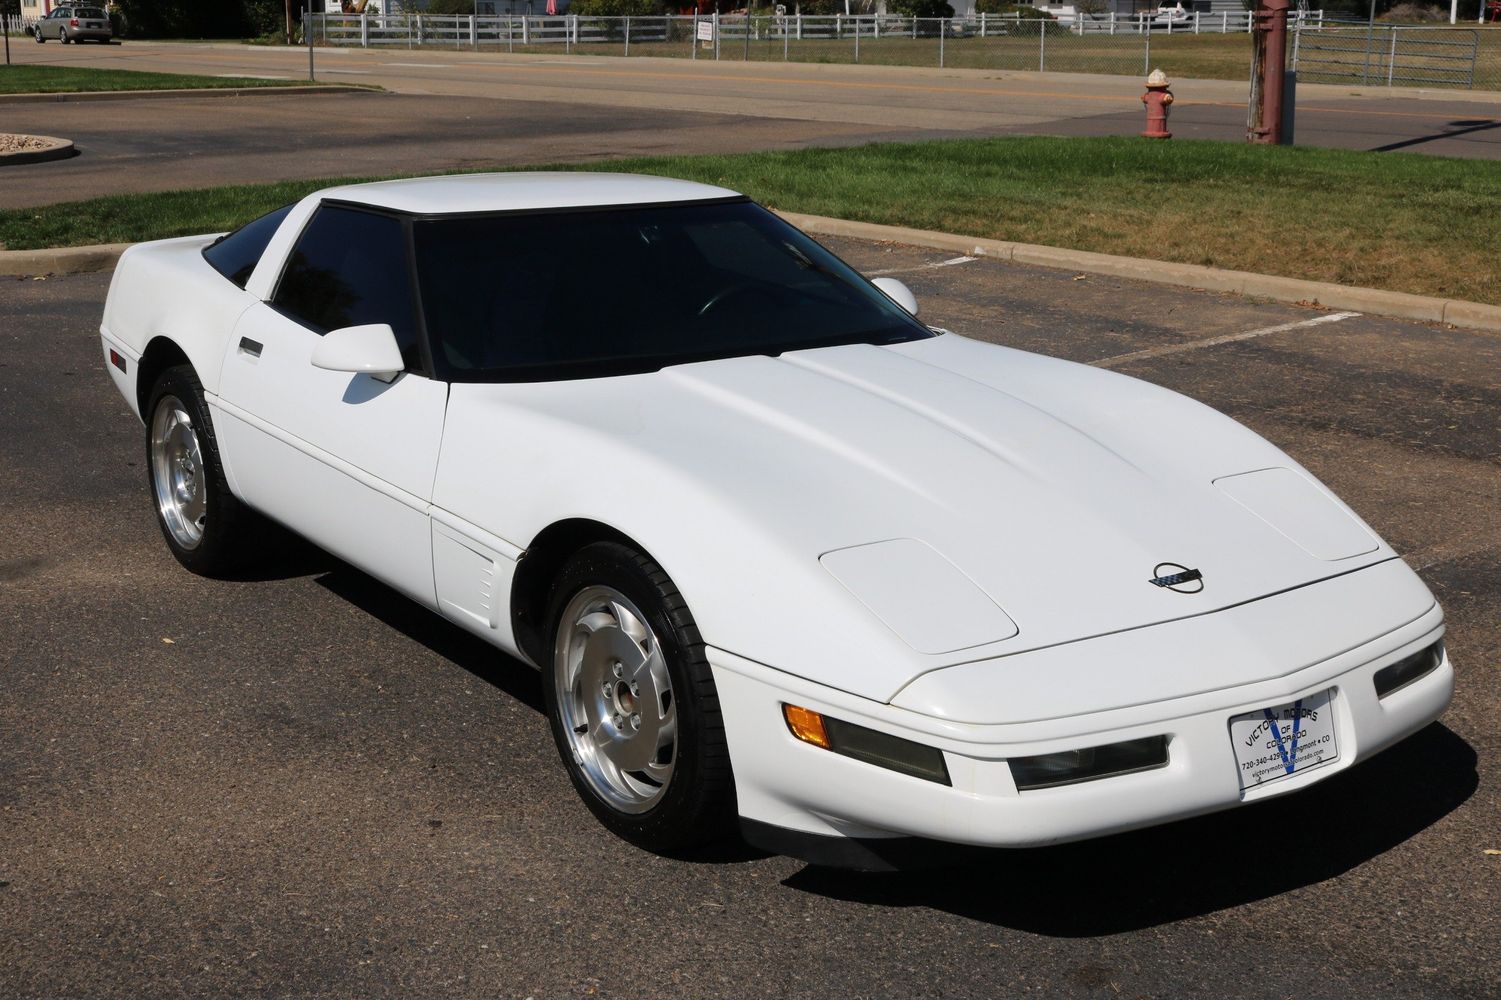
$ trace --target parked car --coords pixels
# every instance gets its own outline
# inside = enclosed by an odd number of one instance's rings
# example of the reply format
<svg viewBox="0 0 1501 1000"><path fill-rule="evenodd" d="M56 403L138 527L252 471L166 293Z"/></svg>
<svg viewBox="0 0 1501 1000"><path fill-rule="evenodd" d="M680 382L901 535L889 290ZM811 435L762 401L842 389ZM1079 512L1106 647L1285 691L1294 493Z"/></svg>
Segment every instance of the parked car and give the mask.
<svg viewBox="0 0 1501 1000"><path fill-rule="evenodd" d="M1192 14L1181 2L1161 4L1152 18L1153 27L1176 27L1189 24L1192 20Z"/></svg>
<svg viewBox="0 0 1501 1000"><path fill-rule="evenodd" d="M731 190L651 176L516 173L413 179L324 189L226 235L168 239L127 249L113 276L100 329L106 370L143 423L149 489L166 546L189 571L216 576L265 554L260 519L278 522L541 672L551 730L577 793L607 827L650 850L668 851L730 835L817 862L878 868L914 839L1016 847L1091 837L1304 791L1438 718L1453 693L1441 610L1422 582L1364 522L1291 458L1238 423L1176 393L1120 374L969 339L920 324L912 292L893 278L867 279L788 223Z"/></svg>
<svg viewBox="0 0 1501 1000"><path fill-rule="evenodd" d="M55 38L64 43L91 40L108 44L111 40L113 33L109 16L103 9L96 7L59 7L37 21L34 28L34 37L38 43L43 43L50 38Z"/></svg>

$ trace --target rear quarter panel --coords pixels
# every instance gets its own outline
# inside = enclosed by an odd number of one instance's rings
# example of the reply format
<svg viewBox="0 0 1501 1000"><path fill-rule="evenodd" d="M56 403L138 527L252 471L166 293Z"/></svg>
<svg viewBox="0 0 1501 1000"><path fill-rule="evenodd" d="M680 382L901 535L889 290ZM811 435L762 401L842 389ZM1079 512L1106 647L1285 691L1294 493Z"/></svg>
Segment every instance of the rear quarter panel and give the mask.
<svg viewBox="0 0 1501 1000"><path fill-rule="evenodd" d="M257 300L211 268L201 252L216 237L209 235L139 244L128 249L119 260L111 281L100 329L107 369L134 412L140 417L139 393L148 387L137 385L141 360L153 342L163 337L174 344L187 356L207 392L218 392L220 369L229 337L239 316ZM126 373L108 363L108 352L113 347L127 362Z"/></svg>

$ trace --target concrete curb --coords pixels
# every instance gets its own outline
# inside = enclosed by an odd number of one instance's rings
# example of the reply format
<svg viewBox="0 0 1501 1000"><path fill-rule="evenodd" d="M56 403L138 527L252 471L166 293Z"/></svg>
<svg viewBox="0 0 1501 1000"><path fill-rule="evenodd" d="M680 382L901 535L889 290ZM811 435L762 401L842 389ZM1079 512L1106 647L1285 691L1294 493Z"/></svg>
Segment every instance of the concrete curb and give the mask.
<svg viewBox="0 0 1501 1000"><path fill-rule="evenodd" d="M44 140L48 145L39 149L28 149L9 152L0 152L0 167L11 165L42 162L67 158L78 154L73 141L51 136L29 135L24 138Z"/></svg>
<svg viewBox="0 0 1501 1000"><path fill-rule="evenodd" d="M785 220L810 233L893 242L1029 264L1137 280L1240 294L1294 303L1315 304L1330 308L1442 323L1501 333L1501 306L1231 270L979 238L785 212L779 213Z"/></svg>
<svg viewBox="0 0 1501 1000"><path fill-rule="evenodd" d="M1419 320L1501 333L1501 306L1214 268L987 239L786 212L777 213L792 224L810 233L899 243L1021 263L1145 281ZM103 245L22 251L0 251L0 276L56 275L94 272L110 269L129 244Z"/></svg>
<svg viewBox="0 0 1501 1000"><path fill-rule="evenodd" d="M377 93L383 92L367 87L337 84L311 85L189 89L64 92L0 95L0 104L62 103L143 99L176 99L200 97L220 98L273 95L288 96L324 93L350 92Z"/></svg>
<svg viewBox="0 0 1501 1000"><path fill-rule="evenodd" d="M97 272L112 269L121 255L132 243L111 244L34 250L0 251L0 276L62 275Z"/></svg>

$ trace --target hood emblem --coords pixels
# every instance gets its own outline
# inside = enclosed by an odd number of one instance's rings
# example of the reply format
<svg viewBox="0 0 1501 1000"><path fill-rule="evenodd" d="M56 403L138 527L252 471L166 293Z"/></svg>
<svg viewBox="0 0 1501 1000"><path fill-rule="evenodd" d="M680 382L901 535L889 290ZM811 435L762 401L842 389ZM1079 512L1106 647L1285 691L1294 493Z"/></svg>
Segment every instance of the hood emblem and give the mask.
<svg viewBox="0 0 1501 1000"><path fill-rule="evenodd" d="M1154 577L1147 581L1158 587L1189 594L1201 592L1204 588L1203 575L1199 569L1191 569L1176 563L1159 563L1154 569Z"/></svg>

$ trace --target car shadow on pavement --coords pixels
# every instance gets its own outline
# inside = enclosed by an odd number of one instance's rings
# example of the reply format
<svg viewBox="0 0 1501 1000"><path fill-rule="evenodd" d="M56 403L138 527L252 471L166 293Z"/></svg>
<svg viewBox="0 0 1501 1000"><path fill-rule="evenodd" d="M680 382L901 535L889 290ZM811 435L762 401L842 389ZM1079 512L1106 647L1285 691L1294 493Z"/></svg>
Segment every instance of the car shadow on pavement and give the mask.
<svg viewBox="0 0 1501 1000"><path fill-rule="evenodd" d="M783 882L788 887L837 899L884 906L921 906L1033 933L1068 938L1109 935L1156 926L1252 902L1331 879L1395 847L1457 809L1478 787L1474 748L1439 722L1384 753L1302 792L1241 808L1144 830L1057 847L1009 851L964 852L934 861L961 862L961 867L875 874L806 867Z"/></svg>
<svg viewBox="0 0 1501 1000"><path fill-rule="evenodd" d="M536 669L490 645L360 571L314 549L326 561L314 582L401 634L457 665L478 679L541 714L546 714L540 674ZM769 857L768 852L733 840L674 853L669 856L680 862L711 865L738 863Z"/></svg>
<svg viewBox="0 0 1501 1000"><path fill-rule="evenodd" d="M316 583L390 627L539 713L545 712L539 673L536 669L490 645L358 570L340 564L315 579Z"/></svg>
<svg viewBox="0 0 1501 1000"><path fill-rule="evenodd" d="M241 583L275 581L317 576L345 566L340 560L292 531L268 520L261 520L254 524L253 555L246 563L229 572L219 575L219 579Z"/></svg>

